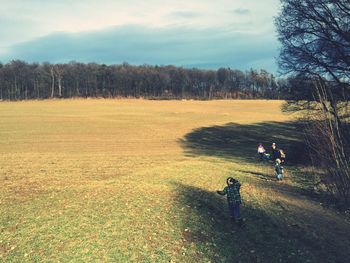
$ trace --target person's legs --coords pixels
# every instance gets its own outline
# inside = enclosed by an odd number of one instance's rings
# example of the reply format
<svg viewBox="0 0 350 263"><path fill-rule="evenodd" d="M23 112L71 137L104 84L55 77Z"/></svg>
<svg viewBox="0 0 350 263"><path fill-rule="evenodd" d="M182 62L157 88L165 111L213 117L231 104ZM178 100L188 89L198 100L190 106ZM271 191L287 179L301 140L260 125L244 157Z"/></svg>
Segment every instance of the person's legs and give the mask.
<svg viewBox="0 0 350 263"><path fill-rule="evenodd" d="M236 219L235 218L235 212L234 205L232 203L228 203L229 210L231 219L232 220Z"/></svg>
<svg viewBox="0 0 350 263"><path fill-rule="evenodd" d="M234 216L235 220L239 220L240 218L240 204L235 204L233 207L234 212Z"/></svg>
<svg viewBox="0 0 350 263"><path fill-rule="evenodd" d="M236 222L238 226L242 227L244 226L244 222L242 218L241 219L240 208L240 204L235 204L234 206L235 218L235 222Z"/></svg>
<svg viewBox="0 0 350 263"><path fill-rule="evenodd" d="M259 153L259 160L262 161L263 161L264 155L264 153Z"/></svg>
<svg viewBox="0 0 350 263"><path fill-rule="evenodd" d="M240 212L240 204L230 203L228 204L230 213L231 221L238 224L239 226L243 226L244 223L241 217Z"/></svg>

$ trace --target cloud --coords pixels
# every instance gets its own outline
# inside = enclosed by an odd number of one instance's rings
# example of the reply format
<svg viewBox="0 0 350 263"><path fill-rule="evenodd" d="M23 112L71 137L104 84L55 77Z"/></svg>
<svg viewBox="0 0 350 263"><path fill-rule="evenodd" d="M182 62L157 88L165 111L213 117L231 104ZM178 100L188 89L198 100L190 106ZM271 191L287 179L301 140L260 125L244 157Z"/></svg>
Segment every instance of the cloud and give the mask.
<svg viewBox="0 0 350 263"><path fill-rule="evenodd" d="M18 35L21 35L24 39L30 37L31 35L31 31L35 29L38 25L35 21L29 19L23 18L18 18L5 15L1 16L0 17L0 23L1 27L0 28L1 43L3 46L4 42L8 45L14 43L19 40L18 39Z"/></svg>
<svg viewBox="0 0 350 263"><path fill-rule="evenodd" d="M126 62L133 64L151 64L166 65L171 64L179 66L206 68L230 67L244 70L252 67L257 68L261 66L271 71L276 71L276 66L273 59L277 54L277 41L274 36L266 34L256 34L236 32L227 28L208 28L204 29L185 27L157 28L133 25L127 25L80 33L55 33L29 41L12 46L5 55L0 55L0 60L6 62L12 59L20 59L30 62L68 62L74 60L84 62L94 62L110 64Z"/></svg>
<svg viewBox="0 0 350 263"><path fill-rule="evenodd" d="M15 43L26 41L50 34L56 31L75 32L101 30L107 27L122 26L133 24L150 27L169 27L179 25L205 28L206 27L224 27L231 23L236 23L237 27L247 22L252 26L248 29L244 24L244 30L259 30L273 27L273 23L267 23L266 18L272 21L272 17L276 14L279 0L250 1L242 0L219 0L215 1L209 0L170 0L166 1L158 0L149 0L145 1L137 0L120 1L112 0L88 0L82 1L66 0L56 1L34 0L29 1L17 0L1 0L0 16L1 20L0 34L1 37L0 48L7 47ZM244 10L249 10L250 16L238 15L248 12ZM236 10L238 14L231 13L227 10ZM7 34L1 34L5 30Z"/></svg>
<svg viewBox="0 0 350 263"><path fill-rule="evenodd" d="M186 19L191 18L195 18L201 16L201 14L197 12L187 11L176 11L178 12L173 12L168 16L171 18L184 18Z"/></svg>
<svg viewBox="0 0 350 263"><path fill-rule="evenodd" d="M233 13L237 15L247 15L251 14L251 11L249 9L243 8L238 8L234 10L233 9Z"/></svg>

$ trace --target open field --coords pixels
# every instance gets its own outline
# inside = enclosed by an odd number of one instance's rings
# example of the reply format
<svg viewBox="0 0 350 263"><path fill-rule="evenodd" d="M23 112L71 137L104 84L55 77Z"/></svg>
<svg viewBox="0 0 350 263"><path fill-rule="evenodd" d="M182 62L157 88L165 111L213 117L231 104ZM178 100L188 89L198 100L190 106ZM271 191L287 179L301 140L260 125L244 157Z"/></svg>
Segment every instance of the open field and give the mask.
<svg viewBox="0 0 350 263"><path fill-rule="evenodd" d="M255 156L257 144L262 141L267 147L273 140L285 149L292 149L301 136L292 124L294 116L281 114L279 101L165 101L86 99L13 102L0 102L0 262L66 262L70 261L79 262L256 262L343 262L350 257L350 225L344 216L320 204L317 194L313 190L312 179L301 166L287 166L287 179L276 183L271 165L257 162ZM215 194L215 190L222 189L228 175L237 177L242 183L243 208L242 213L246 220L246 227L241 229L230 224L225 198Z"/></svg>

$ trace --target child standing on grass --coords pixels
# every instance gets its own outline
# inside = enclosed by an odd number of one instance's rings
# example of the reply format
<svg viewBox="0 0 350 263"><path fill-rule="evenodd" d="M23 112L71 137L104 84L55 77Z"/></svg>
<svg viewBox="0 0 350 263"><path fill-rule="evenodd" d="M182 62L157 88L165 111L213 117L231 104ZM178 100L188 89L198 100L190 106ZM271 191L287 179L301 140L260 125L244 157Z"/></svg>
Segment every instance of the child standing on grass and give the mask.
<svg viewBox="0 0 350 263"><path fill-rule="evenodd" d="M222 191L217 191L218 194L223 195L227 195L228 206L229 208L231 219L232 221L238 223L242 227L243 221L240 215L240 206L242 202L241 200L240 189L240 185L239 181L231 177L230 177L226 179L227 185Z"/></svg>
<svg viewBox="0 0 350 263"><path fill-rule="evenodd" d="M277 158L275 161L274 168L275 166L276 176L277 176L277 180L282 180L283 178L283 167L281 165L281 159Z"/></svg>

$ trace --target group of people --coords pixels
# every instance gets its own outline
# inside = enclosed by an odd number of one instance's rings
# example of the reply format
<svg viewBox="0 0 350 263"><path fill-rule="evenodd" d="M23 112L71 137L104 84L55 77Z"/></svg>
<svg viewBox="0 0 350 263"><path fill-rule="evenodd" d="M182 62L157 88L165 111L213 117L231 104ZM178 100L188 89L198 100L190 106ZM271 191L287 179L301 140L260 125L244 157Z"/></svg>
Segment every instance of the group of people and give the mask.
<svg viewBox="0 0 350 263"><path fill-rule="evenodd" d="M240 182L232 177L228 177L226 182L227 186L222 190L217 191L218 194L227 196L228 205L231 218L231 220L239 225L239 226L243 226L243 221L240 214L240 206L242 202L241 200L240 189L241 185ZM272 143L271 150L271 154L267 153L262 143L259 143L258 148L258 156L261 161L267 160L265 161L271 160L273 161L276 174L277 180L283 180L283 168L282 164L285 160L285 155L283 151L277 147L276 143Z"/></svg>
<svg viewBox="0 0 350 263"><path fill-rule="evenodd" d="M271 154L267 153L262 143L259 143L257 152L258 152L259 159L262 161L265 160L271 160L273 161L276 174L277 180L282 180L283 178L283 168L282 164L284 163L285 159L285 155L283 151L277 147L276 143L272 143L271 150Z"/></svg>

